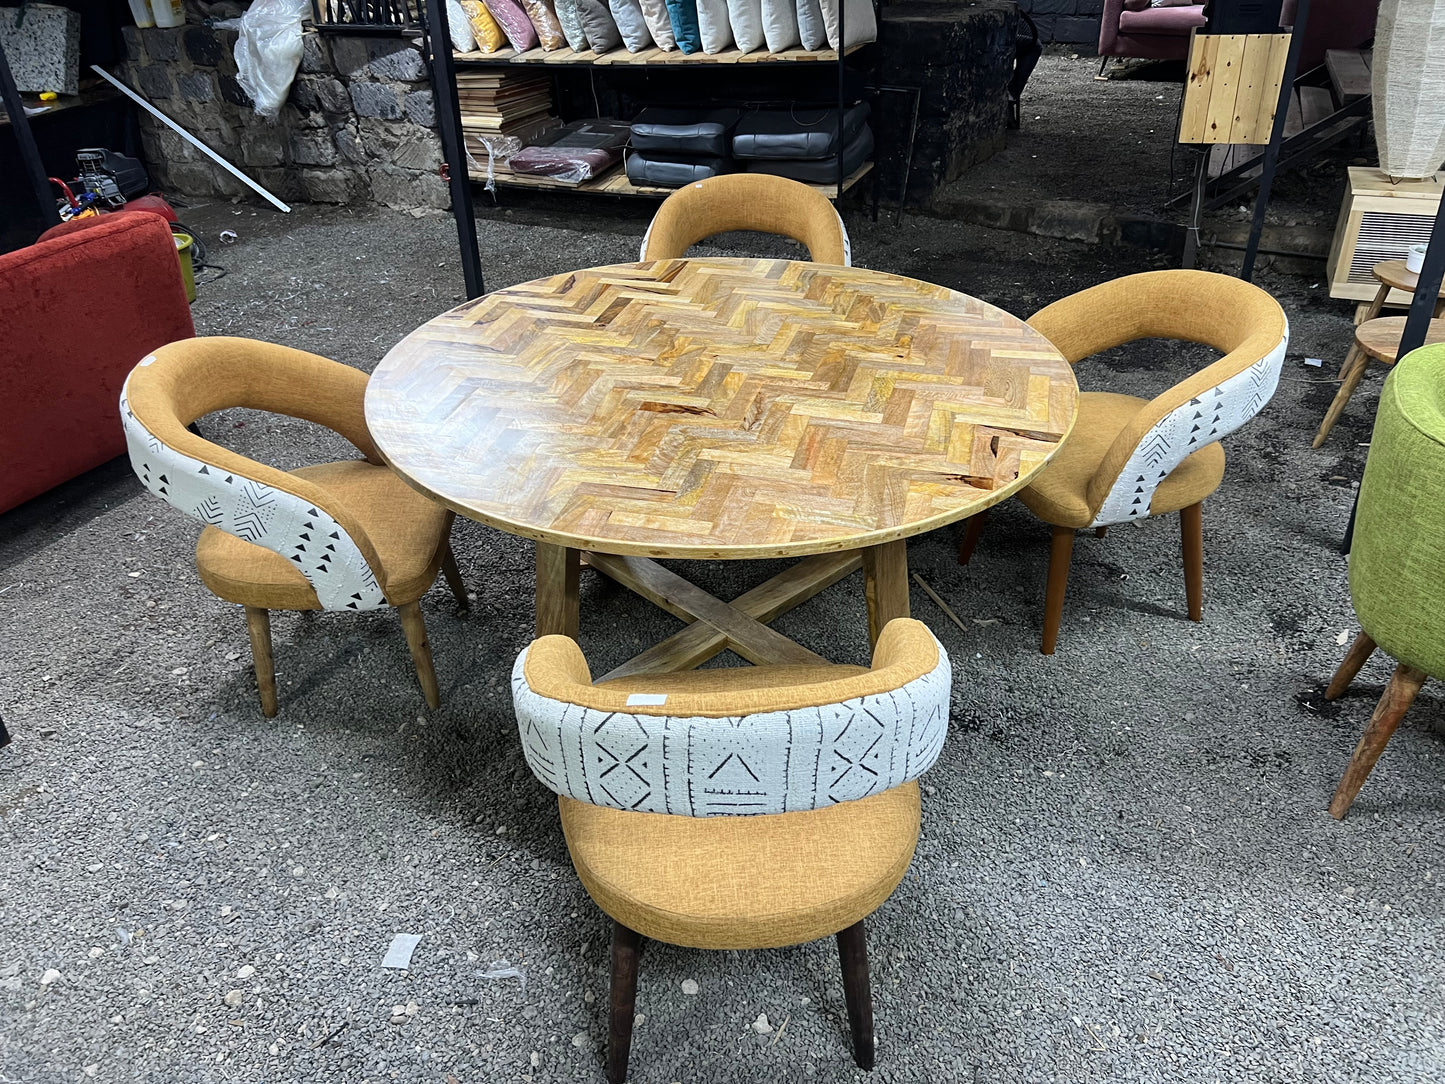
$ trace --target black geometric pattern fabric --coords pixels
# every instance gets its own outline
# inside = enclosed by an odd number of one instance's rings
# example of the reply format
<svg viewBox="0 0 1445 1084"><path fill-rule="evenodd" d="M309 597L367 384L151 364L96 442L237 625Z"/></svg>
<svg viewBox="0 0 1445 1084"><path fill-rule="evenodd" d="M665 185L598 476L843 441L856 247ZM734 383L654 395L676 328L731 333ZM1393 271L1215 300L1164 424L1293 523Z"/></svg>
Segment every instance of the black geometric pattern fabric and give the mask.
<svg viewBox="0 0 1445 1084"><path fill-rule="evenodd" d="M1140 441L1103 502L1091 526L1106 526L1148 516L1155 489L1187 456L1235 431L1264 407L1277 387L1289 339L1287 325L1284 337L1271 352L1241 372L1166 415Z"/></svg>
<svg viewBox="0 0 1445 1084"><path fill-rule="evenodd" d="M524 754L534 774L551 790L598 806L692 816L770 814L819 808L880 793L917 777L936 761L947 732L951 671L947 654L939 644L936 668L895 690L837 703L734 717L684 717L604 711L544 697L533 690L523 676L527 650L517 659L512 678L514 701Z"/></svg>
<svg viewBox="0 0 1445 1084"><path fill-rule="evenodd" d="M277 553L293 562L314 588L322 607L329 610L371 610L388 605L374 574L355 542L331 516L293 494L188 457L161 442L132 414L124 389L120 401L120 412L132 466L146 488L196 520ZM154 357L147 357L139 365L149 364Z"/></svg>

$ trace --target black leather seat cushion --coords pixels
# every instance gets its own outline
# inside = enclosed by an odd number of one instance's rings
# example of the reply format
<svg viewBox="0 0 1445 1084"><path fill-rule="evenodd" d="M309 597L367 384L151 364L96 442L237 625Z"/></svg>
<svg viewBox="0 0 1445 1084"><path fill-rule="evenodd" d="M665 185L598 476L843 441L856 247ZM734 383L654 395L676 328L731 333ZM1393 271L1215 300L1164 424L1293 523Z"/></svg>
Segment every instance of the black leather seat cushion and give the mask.
<svg viewBox="0 0 1445 1084"><path fill-rule="evenodd" d="M728 157L733 129L743 114L738 108L723 108L707 110L647 107L632 121L630 145L634 150L671 156L704 157Z"/></svg>
<svg viewBox="0 0 1445 1084"><path fill-rule="evenodd" d="M738 159L782 159L795 160L826 159L836 154L838 147L838 118L836 109L800 107L789 110L765 110L747 114L739 121L733 138L732 153ZM859 103L843 111L843 147L850 147L866 124L869 113L868 103Z"/></svg>

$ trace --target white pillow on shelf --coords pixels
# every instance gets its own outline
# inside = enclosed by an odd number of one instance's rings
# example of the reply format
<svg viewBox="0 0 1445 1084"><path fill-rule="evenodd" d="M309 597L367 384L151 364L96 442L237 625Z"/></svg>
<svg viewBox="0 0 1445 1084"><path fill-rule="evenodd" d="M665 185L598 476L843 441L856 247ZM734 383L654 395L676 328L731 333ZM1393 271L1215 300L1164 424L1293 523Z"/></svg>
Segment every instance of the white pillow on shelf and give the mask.
<svg viewBox="0 0 1445 1084"><path fill-rule="evenodd" d="M762 19L761 0L727 0L728 17L734 42L741 52L746 53L760 48L764 42Z"/></svg>
<svg viewBox="0 0 1445 1084"><path fill-rule="evenodd" d="M625 47L630 52L638 52L653 47L653 42L640 5L639 0L608 0L608 5Z"/></svg>
<svg viewBox="0 0 1445 1084"><path fill-rule="evenodd" d="M800 41L796 5L796 0L761 0L761 12L764 37L768 51L776 53L798 45Z"/></svg>
<svg viewBox="0 0 1445 1084"><path fill-rule="evenodd" d="M827 40L826 29L819 0L796 0L795 7L800 39L803 48L809 50L821 50L825 45Z"/></svg>
<svg viewBox="0 0 1445 1084"><path fill-rule="evenodd" d="M640 0L641 10L649 32L656 45L664 51L676 50L677 46L665 0Z"/></svg>
<svg viewBox="0 0 1445 1084"><path fill-rule="evenodd" d="M711 54L719 53L729 48L733 42L728 10L728 0L698 0L697 5L699 30L704 53Z"/></svg>
<svg viewBox="0 0 1445 1084"><path fill-rule="evenodd" d="M877 23L871 0L819 0L829 48L839 49L839 4L846 4L845 19L846 45L875 41L877 37Z"/></svg>

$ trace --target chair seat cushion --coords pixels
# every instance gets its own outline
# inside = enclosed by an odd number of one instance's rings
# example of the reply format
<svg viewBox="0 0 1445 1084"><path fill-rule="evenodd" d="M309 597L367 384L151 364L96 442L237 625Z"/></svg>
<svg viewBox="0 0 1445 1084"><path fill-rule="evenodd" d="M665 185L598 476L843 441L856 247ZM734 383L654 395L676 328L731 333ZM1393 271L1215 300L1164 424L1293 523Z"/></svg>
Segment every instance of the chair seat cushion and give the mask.
<svg viewBox="0 0 1445 1084"><path fill-rule="evenodd" d="M780 947L829 936L868 916L889 897L908 869L918 837L920 808L918 784L911 782L873 796L816 810L764 816L689 817L615 810L559 796L562 825L574 865L587 891L607 915L649 938L686 947L738 949Z"/></svg>
<svg viewBox="0 0 1445 1084"><path fill-rule="evenodd" d="M1056 526L1082 528L1092 525L1093 517L1087 498L1088 483L1097 471L1115 437L1148 401L1123 394L1093 392L1080 394L1076 426L1062 447L1018 497L1041 519ZM1217 489L1223 478L1225 456L1221 445L1213 443L1188 456L1155 490L1150 509L1151 516L1173 512L1205 499Z"/></svg>
<svg viewBox="0 0 1445 1084"><path fill-rule="evenodd" d="M448 510L412 489L390 469L360 460L313 465L291 472L332 492L338 504L354 514L375 548L382 565L382 585L388 602L395 607L421 598L434 580L440 563L439 551L451 521ZM264 609L313 610L321 608L314 589L294 564L275 552L208 526L198 540L196 558L201 579L212 592L226 601Z"/></svg>

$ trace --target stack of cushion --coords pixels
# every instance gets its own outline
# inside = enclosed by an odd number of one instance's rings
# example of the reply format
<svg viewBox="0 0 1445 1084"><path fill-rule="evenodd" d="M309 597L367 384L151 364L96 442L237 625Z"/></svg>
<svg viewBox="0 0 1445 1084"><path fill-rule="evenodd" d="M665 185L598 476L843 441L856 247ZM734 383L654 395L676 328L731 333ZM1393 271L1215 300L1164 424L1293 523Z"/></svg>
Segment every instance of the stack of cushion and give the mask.
<svg viewBox="0 0 1445 1084"><path fill-rule="evenodd" d="M630 150L625 161L628 180L638 186L678 187L734 169L728 149L742 112L735 108L696 110L650 107L642 111L631 124Z"/></svg>
<svg viewBox="0 0 1445 1084"><path fill-rule="evenodd" d="M848 45L875 40L877 29L872 0L554 0L535 0L485 0L487 9L517 50L558 48L564 39L574 50L604 53L621 45L633 53L656 47L666 51L715 54L734 49L746 53L761 49L776 53L800 46L812 50L839 47L840 13Z"/></svg>
<svg viewBox="0 0 1445 1084"><path fill-rule="evenodd" d="M839 142L839 119L837 109L797 107L791 110L759 111L748 114L736 126L732 142L732 155L749 172L769 173L808 183L829 184L838 181L840 166L842 176L847 177L867 161L875 145L868 122L869 108L865 102L844 109L841 146Z"/></svg>

